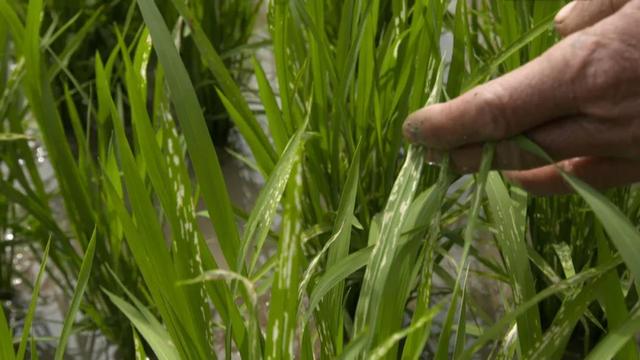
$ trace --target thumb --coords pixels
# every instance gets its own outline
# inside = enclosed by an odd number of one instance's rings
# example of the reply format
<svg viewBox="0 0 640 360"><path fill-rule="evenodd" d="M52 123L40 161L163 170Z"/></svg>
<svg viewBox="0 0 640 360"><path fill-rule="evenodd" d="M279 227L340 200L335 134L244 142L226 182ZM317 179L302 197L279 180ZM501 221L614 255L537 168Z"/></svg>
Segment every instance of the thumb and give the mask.
<svg viewBox="0 0 640 360"><path fill-rule="evenodd" d="M615 13L626 4L629 0L605 0L591 1L575 0L562 8L558 13L555 19L555 26L560 35L564 37L590 26Z"/></svg>

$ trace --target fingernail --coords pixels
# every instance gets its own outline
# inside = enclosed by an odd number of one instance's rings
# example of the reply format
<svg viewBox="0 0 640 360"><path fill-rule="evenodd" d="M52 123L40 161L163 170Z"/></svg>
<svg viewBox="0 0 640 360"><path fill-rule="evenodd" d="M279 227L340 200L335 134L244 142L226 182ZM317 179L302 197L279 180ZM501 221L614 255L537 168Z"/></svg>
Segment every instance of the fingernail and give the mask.
<svg viewBox="0 0 640 360"><path fill-rule="evenodd" d="M565 21L569 16L572 10L575 6L576 5L576 1L572 1L572 2L563 7L558 13L555 18L555 22L557 23L561 23Z"/></svg>
<svg viewBox="0 0 640 360"><path fill-rule="evenodd" d="M443 157L443 152L439 150L431 148L428 148L425 153L424 157L426 162L430 165L440 165L441 162Z"/></svg>
<svg viewBox="0 0 640 360"><path fill-rule="evenodd" d="M405 137L412 143L416 143L420 142L420 128L418 120L414 119L410 116L403 125L403 132Z"/></svg>

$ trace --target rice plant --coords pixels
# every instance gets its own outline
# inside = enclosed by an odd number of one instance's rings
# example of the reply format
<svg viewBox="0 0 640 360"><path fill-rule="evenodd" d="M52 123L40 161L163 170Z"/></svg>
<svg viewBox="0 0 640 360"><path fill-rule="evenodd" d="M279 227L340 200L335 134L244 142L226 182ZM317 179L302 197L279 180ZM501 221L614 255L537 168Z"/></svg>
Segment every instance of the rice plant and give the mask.
<svg viewBox="0 0 640 360"><path fill-rule="evenodd" d="M54 2L39 10L30 2L3 3L2 46L2 120L4 135L1 143L3 167L2 189L3 211L2 270L3 288L9 301L12 291L9 281L23 275L13 271L12 264L16 247L27 245L37 257L41 251L36 244L44 245L51 235L54 240L50 255L57 269L47 272L65 295L70 297L81 262L76 249L85 250L94 224L98 227L98 262L102 268L92 278L83 324L96 329L112 343L118 344L122 356L128 357L134 345L130 324L100 289L106 288L117 294L123 294L121 285L113 279L112 272L133 293L143 298L144 289L139 273L128 250L124 247L121 225L110 220L114 212L101 189L107 176L114 176L115 153L111 143L112 127L105 119L105 110L96 108L95 83L97 79L94 56L109 56L117 42L114 29L119 29L127 39L138 39L141 22L141 17L134 3L118 1L107 5L64 2ZM240 3L225 1L203 10L203 4L191 4L199 12L198 21L210 10L215 10L215 16L207 18L207 33L212 39L219 35L216 29L227 30L224 43L217 41L217 48L224 52L226 66L230 67L236 80L241 79L247 45L259 3ZM184 44L182 55L185 60L195 56L191 70L204 83L211 83L211 76L198 75L199 54L189 55L189 34L181 34ZM215 93L200 90L209 101L205 104L209 120L218 117L221 107ZM227 120L207 121L218 140L226 138ZM44 186L49 180L48 170L41 171L42 162L50 162L53 168L55 192ZM29 42L43 53L32 58L26 53L23 44ZM117 63L110 82L115 85L125 80ZM37 16L35 11L42 11L41 23L28 25L28 16ZM51 148L47 158L33 155L36 146L38 151ZM165 7L167 17L176 17L174 7ZM37 133L32 127L33 119L40 123ZM59 215L62 205L67 209L66 215ZM14 241L6 241L4 234L10 234ZM175 27L183 33L182 22ZM34 64L27 68L28 58Z"/></svg>
<svg viewBox="0 0 640 360"><path fill-rule="evenodd" d="M53 92L57 99L63 97L65 83L72 87L71 93L82 115L91 110L88 105L92 83L95 79L93 59L96 52L105 58L117 44L113 29L118 27L127 41L134 39L143 22L134 2L122 0L104 2L83 0L65 1L47 1L42 26L51 37L43 46L51 67ZM263 0L236 1L222 0L218 1L191 1L188 6L192 9L195 17L202 25L207 37L224 58L225 65L239 83L246 83L248 53L266 42L262 40L250 41L254 31L254 22ZM175 26L176 37L179 41L181 55L189 70L190 75L196 87L200 102L203 107L210 132L222 145L228 134L230 127L228 116L215 92L205 91L214 80L210 74L203 69L199 54L195 51L185 23L179 21L175 8L167 1L159 1L158 4L166 21ZM10 1L18 14L26 13L27 1ZM72 125L66 119L70 116L63 105L61 109L65 128L71 133Z"/></svg>
<svg viewBox="0 0 640 360"><path fill-rule="evenodd" d="M435 359L507 358L530 359L639 357L634 337L639 329L637 279L640 274L639 192L633 187L599 193L580 180L562 173L577 195L554 198L532 198L491 170L495 145L486 143L479 172L462 178L452 170L446 155L439 164L426 164L422 147L405 145L401 135L402 122L414 109L455 97L478 84L532 60L555 42L551 20L560 2L415 0L270 1L268 15L276 76L271 82L262 62L254 57L253 68L264 116L258 116L213 40L204 10L181 0L162 2L138 0L127 9L142 17L139 29L114 28L114 46L94 59L87 89L92 111L79 113L69 85L62 99L67 112L58 111L43 59L42 0L31 0L24 15L12 4L0 3L0 14L8 27L1 34L11 34L11 76L3 78L6 96L24 97L23 101L3 101L11 126L3 155L2 213L19 237L40 239L32 248L74 276L59 283L69 294L70 306L55 355L61 357L79 311L129 356L169 359L262 358ZM250 213L242 214L232 203L213 139L208 135L204 89L218 97L251 153L237 156L266 180ZM16 151L27 153L26 130L13 112L31 115L50 155L70 230L57 225L34 164L15 164ZM34 285L31 304L16 348L11 346L15 325L0 316L1 352L7 359L21 358L43 341L29 335L44 267ZM477 286L494 286L499 307L488 309ZM542 149L524 137L513 139L525 150L552 162ZM78 147L74 154L63 132L62 117L68 115ZM212 224L220 254L210 250L201 222ZM42 227L37 236L19 230L29 220ZM201 86L193 77L207 76L215 81ZM179 38L187 32L192 43L184 47ZM107 315L117 317L117 325L104 324ZM54 257L74 253L74 261ZM86 129L97 128L97 140ZM183 60L187 48L193 62Z"/></svg>

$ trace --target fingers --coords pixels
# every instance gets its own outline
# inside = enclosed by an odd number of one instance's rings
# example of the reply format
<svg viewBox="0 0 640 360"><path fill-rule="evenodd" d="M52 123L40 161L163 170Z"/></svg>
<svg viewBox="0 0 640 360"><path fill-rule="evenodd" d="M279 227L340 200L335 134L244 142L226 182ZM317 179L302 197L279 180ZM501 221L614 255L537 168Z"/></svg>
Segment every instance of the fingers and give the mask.
<svg viewBox="0 0 640 360"><path fill-rule="evenodd" d="M565 37L573 33L595 24L601 20L611 15L616 12L626 4L630 0L596 0L598 1L575 0L561 9L555 19L555 25L559 34Z"/></svg>
<svg viewBox="0 0 640 360"><path fill-rule="evenodd" d="M632 150L627 143L620 140L626 137L629 128L620 123L584 117L572 117L547 123L525 133L529 138L543 148L554 160L558 161L583 156L616 157L632 157L640 154ZM496 143L496 151L492 165L494 169L507 170L519 170L535 168L547 164L544 160L522 149L514 142L510 140L504 140ZM482 144L473 144L451 150L450 155L452 167L457 172L463 174L477 172L482 156ZM427 155L427 161L436 162L440 156L438 152L431 151Z"/></svg>
<svg viewBox="0 0 640 360"><path fill-rule="evenodd" d="M640 160L636 160L586 157L567 160L557 164L565 171L581 179L597 189L604 189L612 187L625 185L640 181ZM569 193L573 191L552 164L538 169L503 173L509 180L535 195L552 195Z"/></svg>
<svg viewBox="0 0 640 360"><path fill-rule="evenodd" d="M556 45L540 57L512 72L478 87L449 102L426 107L409 116L404 126L404 134L410 141L421 143L433 148L448 149L468 144L507 138L539 125L549 120L577 113L578 105L575 100L576 84L580 78L581 61L575 59L576 52L571 42L565 40Z"/></svg>

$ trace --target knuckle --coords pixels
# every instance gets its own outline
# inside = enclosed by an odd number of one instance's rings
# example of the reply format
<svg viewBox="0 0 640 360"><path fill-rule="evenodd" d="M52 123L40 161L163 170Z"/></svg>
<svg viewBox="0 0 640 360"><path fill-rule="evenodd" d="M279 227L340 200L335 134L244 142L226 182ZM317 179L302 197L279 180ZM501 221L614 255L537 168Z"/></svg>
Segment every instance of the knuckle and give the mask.
<svg viewBox="0 0 640 360"><path fill-rule="evenodd" d="M479 93L478 111L480 116L487 117L486 126L477 130L485 132L486 138L492 140L498 140L509 136L512 132L512 123L509 121L508 110L510 102L508 93L499 82L495 82L485 91Z"/></svg>
<svg viewBox="0 0 640 360"><path fill-rule="evenodd" d="M576 71L571 75L577 77L572 79L574 84L578 84L578 91L576 95L576 99L580 105L590 106L603 100L610 102L625 98L629 89L623 84L633 84L631 80L640 78L639 70L637 68L637 63L640 58L640 51L627 45L623 42L593 34L587 31L575 35L572 45L578 52L575 57Z"/></svg>
<svg viewBox="0 0 640 360"><path fill-rule="evenodd" d="M571 34L573 28L570 24L570 23L565 20L561 20L555 19L554 22L554 26L556 31L561 37L565 37Z"/></svg>
<svg viewBox="0 0 640 360"><path fill-rule="evenodd" d="M579 34L579 54L578 54L579 74L583 89L588 90L599 91L599 90L608 86L611 82L616 70L606 64L613 61L610 56L606 45L597 37L584 34ZM584 95L592 95L589 91Z"/></svg>

